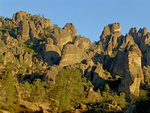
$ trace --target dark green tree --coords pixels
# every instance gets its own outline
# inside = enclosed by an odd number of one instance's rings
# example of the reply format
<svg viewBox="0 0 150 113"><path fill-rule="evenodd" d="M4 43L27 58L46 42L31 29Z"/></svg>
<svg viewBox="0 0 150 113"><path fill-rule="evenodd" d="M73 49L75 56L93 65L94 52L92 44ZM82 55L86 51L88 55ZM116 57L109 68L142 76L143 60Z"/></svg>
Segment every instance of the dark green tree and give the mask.
<svg viewBox="0 0 150 113"><path fill-rule="evenodd" d="M56 84L52 92L51 93L53 94L52 97L53 98L57 100L58 100L59 104L58 106L59 110L59 112L65 111L69 109L73 101L73 103L74 103L81 99L83 92L84 89L83 88L82 82L81 75L80 71L77 69L65 68L67 69L62 69L58 76L56 80Z"/></svg>
<svg viewBox="0 0 150 113"><path fill-rule="evenodd" d="M16 94L17 94L14 80L13 75L9 72L5 72L5 74L2 79L2 82L3 90L5 93L6 102L11 103L15 102L17 98L16 99Z"/></svg>

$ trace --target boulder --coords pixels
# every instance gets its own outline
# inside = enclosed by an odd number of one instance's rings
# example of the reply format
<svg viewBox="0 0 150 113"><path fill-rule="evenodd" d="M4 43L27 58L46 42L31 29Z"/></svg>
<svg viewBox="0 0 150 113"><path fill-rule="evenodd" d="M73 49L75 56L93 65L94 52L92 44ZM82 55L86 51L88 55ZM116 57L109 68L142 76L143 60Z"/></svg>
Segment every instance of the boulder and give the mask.
<svg viewBox="0 0 150 113"><path fill-rule="evenodd" d="M44 49L44 57L45 63L46 61L49 65L58 64L60 59L61 53L60 49L55 45L53 45L53 40L51 38L47 38L46 41L46 43Z"/></svg>
<svg viewBox="0 0 150 113"><path fill-rule="evenodd" d="M85 37L81 37L80 39L80 37L76 37L74 44L83 50L84 50L84 51L89 49L91 45L90 40L89 39Z"/></svg>
<svg viewBox="0 0 150 113"><path fill-rule="evenodd" d="M75 45L71 44L66 44L68 45L65 45L62 51L62 54L61 59L59 65L63 67L64 66L71 65L77 63L79 63L83 60L87 58L87 54L80 49L80 48Z"/></svg>
<svg viewBox="0 0 150 113"><path fill-rule="evenodd" d="M75 26L71 23L67 23L64 27L63 29L64 29L70 33L72 37L74 37L78 34L77 33Z"/></svg>
<svg viewBox="0 0 150 113"><path fill-rule="evenodd" d="M70 42L72 42L73 38L69 32L64 29L54 29L54 31L51 35L51 36L54 40L54 44L58 46L60 50L62 50L64 45Z"/></svg>
<svg viewBox="0 0 150 113"><path fill-rule="evenodd" d="M47 82L49 84L55 84L56 76L59 74L60 68L61 67L57 66L53 65L55 66L51 66L49 70L46 71L42 79L42 80Z"/></svg>

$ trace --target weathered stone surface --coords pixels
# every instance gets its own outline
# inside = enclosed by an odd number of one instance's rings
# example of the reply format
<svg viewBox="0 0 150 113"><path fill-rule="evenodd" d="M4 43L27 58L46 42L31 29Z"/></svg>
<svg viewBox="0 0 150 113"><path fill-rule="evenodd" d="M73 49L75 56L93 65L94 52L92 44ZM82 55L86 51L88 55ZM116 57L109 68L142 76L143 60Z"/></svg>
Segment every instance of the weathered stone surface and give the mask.
<svg viewBox="0 0 150 113"><path fill-rule="evenodd" d="M150 65L150 33L147 33L146 35L141 38L140 44L140 48L143 54L143 58L142 59L143 65Z"/></svg>
<svg viewBox="0 0 150 113"><path fill-rule="evenodd" d="M121 81L120 89L125 91L127 99L130 100L134 99L139 96L139 93L140 83L143 82L143 74L141 66L141 57L142 55L140 50L136 44L135 44L133 40L130 39L133 37L129 36L126 36L126 37L123 43L123 46L121 46L122 47L124 46L127 52L125 52L126 56L125 54L124 66L122 65L124 69L121 71L123 72L122 75L123 77ZM127 45L125 46L124 45Z"/></svg>
<svg viewBox="0 0 150 113"><path fill-rule="evenodd" d="M60 68L61 67L57 66L53 65L55 66L51 66L49 70L47 70L42 79L42 80L47 82L49 84L55 84L56 76L59 74Z"/></svg>
<svg viewBox="0 0 150 113"><path fill-rule="evenodd" d="M36 29L35 25L33 21L29 21L29 28L30 26L29 33L30 37L37 37Z"/></svg>
<svg viewBox="0 0 150 113"><path fill-rule="evenodd" d="M63 29L64 29L70 33L72 37L74 37L78 34L77 33L75 26L71 23L67 23L64 27Z"/></svg>
<svg viewBox="0 0 150 113"><path fill-rule="evenodd" d="M87 54L83 52L80 48L72 44L69 44L65 45L65 46L62 51L62 55L59 65L63 67L64 66L71 65L76 63L80 63L82 60L86 59L87 55Z"/></svg>
<svg viewBox="0 0 150 113"><path fill-rule="evenodd" d="M115 23L107 25L109 26L110 30L112 33L119 32L120 34L121 28L120 23Z"/></svg>
<svg viewBox="0 0 150 113"><path fill-rule="evenodd" d="M41 107L37 105L34 103L28 102L30 101L25 101L21 99L19 101L20 105L27 109L31 110L35 112L37 112L42 111Z"/></svg>
<svg viewBox="0 0 150 113"><path fill-rule="evenodd" d="M19 64L19 63L15 57L11 52L7 52L3 53L3 65L6 65L10 63L15 65L17 67L21 66Z"/></svg>
<svg viewBox="0 0 150 113"><path fill-rule="evenodd" d="M18 44L18 41L12 37L8 35L9 36L4 36L4 39L3 39L6 45L10 47L15 46L19 45Z"/></svg>
<svg viewBox="0 0 150 113"><path fill-rule="evenodd" d="M112 52L117 49L118 49L118 48L121 44L123 36L122 35L120 32L121 28L119 23L112 23L114 24L110 24L104 28L104 30L100 38L100 42L102 42L102 46L105 52L106 50L107 54L111 56Z"/></svg>
<svg viewBox="0 0 150 113"><path fill-rule="evenodd" d="M108 103L107 102L105 106L104 106L106 110L107 108L107 111L112 111L121 112L122 110L123 109L119 106L118 106L116 101L112 100L111 99Z"/></svg>
<svg viewBox="0 0 150 113"><path fill-rule="evenodd" d="M99 100L100 99L100 95L93 90L94 87L93 86L89 86L89 88L87 93L87 97L89 100L89 102L95 102Z"/></svg>
<svg viewBox="0 0 150 113"><path fill-rule="evenodd" d="M150 66L146 66L148 67L144 66L143 69L144 81L146 84L150 85Z"/></svg>
<svg viewBox="0 0 150 113"><path fill-rule="evenodd" d="M64 45L70 42L72 42L73 38L69 32L68 32L64 29L54 29L54 34L53 32L51 36L54 40L54 44L58 46L60 50L62 50Z"/></svg>
<svg viewBox="0 0 150 113"><path fill-rule="evenodd" d="M95 76L98 74L99 77L105 80L110 79L108 78L112 78L112 77L109 72L107 72L103 69L103 65L99 63L96 65L96 68L94 72L95 72ZM95 78L94 78L95 80L97 79Z"/></svg>
<svg viewBox="0 0 150 113"><path fill-rule="evenodd" d="M141 67L141 56L137 53L130 51L132 52L128 52L128 67L125 74L125 92L128 100L129 99L131 100L134 99L139 96L139 94L140 84L143 79L143 73Z"/></svg>
<svg viewBox="0 0 150 113"><path fill-rule="evenodd" d="M32 15L24 11L20 11L18 12L13 15L13 22L17 24L21 21L24 20L28 21L28 19L29 21Z"/></svg>
<svg viewBox="0 0 150 113"><path fill-rule="evenodd" d="M89 39L85 37L81 37L80 39L80 37L76 37L74 44L83 50L88 50L91 44Z"/></svg>
<svg viewBox="0 0 150 113"><path fill-rule="evenodd" d="M29 34L29 25L27 21L20 21L19 24L19 35L22 37L18 37L18 40L21 42L25 42L29 40L30 39Z"/></svg>
<svg viewBox="0 0 150 113"><path fill-rule="evenodd" d="M127 34L124 38L122 43L116 56L110 63L109 61L109 65L107 64L109 68L109 71L114 75L118 75L122 77L120 86L119 87L119 91L125 91L127 99L130 100L134 99L139 96L139 93L140 83L143 82L143 74L141 64L142 66L141 60L142 54L136 43L134 41L133 37L131 35Z"/></svg>
<svg viewBox="0 0 150 113"><path fill-rule="evenodd" d="M99 63L95 66L91 67L87 69L85 75L88 81L89 79L96 88L103 86L104 84L105 86L106 80L107 80L111 78L112 78L112 77L109 72L108 72L103 69L103 65Z"/></svg>
<svg viewBox="0 0 150 113"><path fill-rule="evenodd" d="M19 57L20 62L26 65L27 66L31 67L32 65L32 54L31 54L27 52L23 53L25 54L20 54Z"/></svg>
<svg viewBox="0 0 150 113"><path fill-rule="evenodd" d="M51 38L47 38L46 43L44 49L44 56L45 62L46 62L50 65L54 64L58 64L60 59L61 53L60 49L55 45L53 45L53 40Z"/></svg>

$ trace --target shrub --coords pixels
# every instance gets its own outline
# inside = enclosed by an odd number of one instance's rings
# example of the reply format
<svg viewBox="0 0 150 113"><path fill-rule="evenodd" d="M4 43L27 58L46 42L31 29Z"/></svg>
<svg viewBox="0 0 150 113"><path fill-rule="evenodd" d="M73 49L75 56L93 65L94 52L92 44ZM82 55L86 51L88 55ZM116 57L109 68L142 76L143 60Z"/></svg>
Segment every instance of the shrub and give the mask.
<svg viewBox="0 0 150 113"><path fill-rule="evenodd" d="M27 82L26 81L24 85L23 85L25 89L30 95L29 99L32 101L34 101L39 102L44 101L45 95L46 97L45 87L47 86L46 82L42 82L41 79L37 79L32 83L34 84L30 84Z"/></svg>

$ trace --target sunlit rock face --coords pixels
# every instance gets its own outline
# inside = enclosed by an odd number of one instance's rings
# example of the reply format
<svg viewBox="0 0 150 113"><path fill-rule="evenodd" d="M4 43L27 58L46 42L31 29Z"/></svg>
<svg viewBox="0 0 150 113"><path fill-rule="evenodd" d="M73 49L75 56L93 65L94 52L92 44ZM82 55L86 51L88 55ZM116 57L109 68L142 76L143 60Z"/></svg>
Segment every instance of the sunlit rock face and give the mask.
<svg viewBox="0 0 150 113"><path fill-rule="evenodd" d="M82 60L86 59L87 55L87 54L80 49L80 48L75 45L71 44L67 44L67 46L66 44L62 51L62 55L59 65L63 67L64 66L71 65L76 63L80 63Z"/></svg>
<svg viewBox="0 0 150 113"><path fill-rule="evenodd" d="M120 32L121 28L120 23L114 23L112 24L107 25L109 26L104 27L103 33L102 34L100 38L100 40L102 43L103 48L111 57L112 52L116 50L117 50L120 45L122 41L123 36L122 35Z"/></svg>

